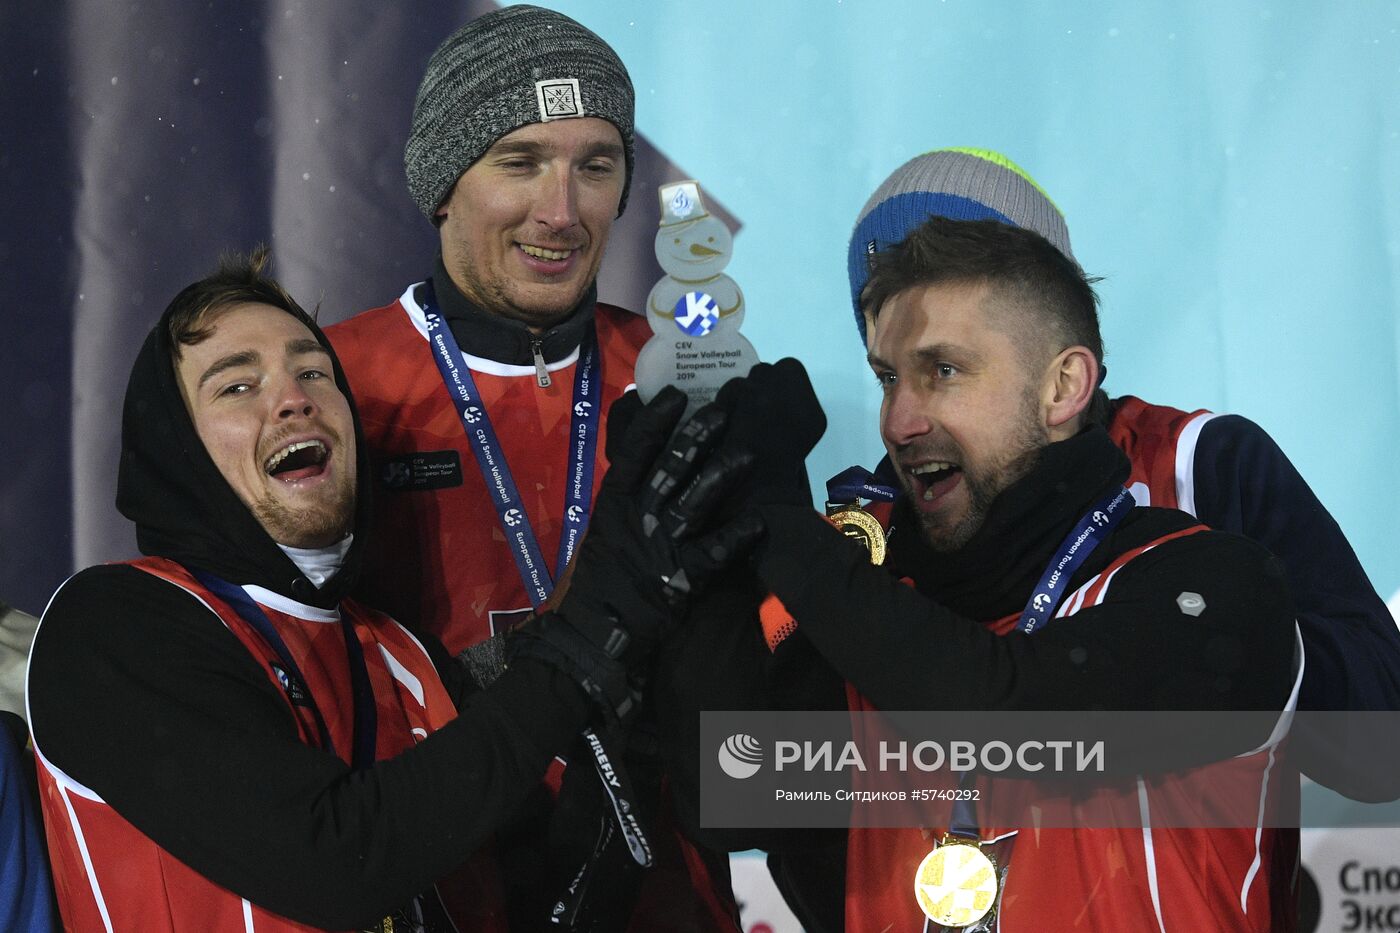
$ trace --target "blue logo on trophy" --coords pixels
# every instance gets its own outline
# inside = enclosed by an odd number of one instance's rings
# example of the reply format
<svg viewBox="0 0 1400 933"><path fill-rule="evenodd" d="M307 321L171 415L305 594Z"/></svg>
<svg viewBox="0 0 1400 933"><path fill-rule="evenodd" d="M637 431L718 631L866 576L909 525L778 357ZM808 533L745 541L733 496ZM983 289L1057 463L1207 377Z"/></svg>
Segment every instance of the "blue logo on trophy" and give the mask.
<svg viewBox="0 0 1400 933"><path fill-rule="evenodd" d="M690 412L713 399L722 385L731 378L745 375L759 361L753 347L739 331L745 308L743 295L736 282L724 273L732 252L733 236L723 222L707 210L698 184L689 180L660 186L661 221L655 240L656 257L666 275L654 286L647 298L646 316L654 334L640 352L635 376L642 399L649 401L664 385L673 384L687 393Z"/></svg>

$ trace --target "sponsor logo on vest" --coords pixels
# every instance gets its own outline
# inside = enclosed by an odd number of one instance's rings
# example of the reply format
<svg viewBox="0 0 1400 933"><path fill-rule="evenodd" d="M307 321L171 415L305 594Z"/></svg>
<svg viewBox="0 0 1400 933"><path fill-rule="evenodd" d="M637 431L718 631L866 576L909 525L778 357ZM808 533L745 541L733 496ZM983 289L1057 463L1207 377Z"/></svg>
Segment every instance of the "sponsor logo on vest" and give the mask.
<svg viewBox="0 0 1400 933"><path fill-rule="evenodd" d="M306 692L299 681L290 676L282 666L275 662L268 662L271 669L292 703L296 705L308 705L309 699Z"/></svg>

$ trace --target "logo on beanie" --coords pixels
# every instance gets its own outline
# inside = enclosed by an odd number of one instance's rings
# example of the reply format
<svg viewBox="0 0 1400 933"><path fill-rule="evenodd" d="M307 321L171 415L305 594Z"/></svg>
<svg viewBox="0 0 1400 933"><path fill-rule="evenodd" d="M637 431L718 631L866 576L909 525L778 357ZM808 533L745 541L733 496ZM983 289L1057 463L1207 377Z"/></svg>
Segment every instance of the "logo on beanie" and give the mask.
<svg viewBox="0 0 1400 933"><path fill-rule="evenodd" d="M553 79L535 82L541 122L548 122L552 120L584 116L582 100L578 80L573 78L567 79Z"/></svg>

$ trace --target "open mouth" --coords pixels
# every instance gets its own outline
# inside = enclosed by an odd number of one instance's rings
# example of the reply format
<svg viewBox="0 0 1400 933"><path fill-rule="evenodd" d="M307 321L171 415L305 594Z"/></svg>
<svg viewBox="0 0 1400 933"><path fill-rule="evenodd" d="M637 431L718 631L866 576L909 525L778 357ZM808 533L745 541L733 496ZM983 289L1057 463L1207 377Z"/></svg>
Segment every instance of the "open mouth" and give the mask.
<svg viewBox="0 0 1400 933"><path fill-rule="evenodd" d="M519 243L520 248L528 255L538 259L549 261L560 261L568 259L575 250L571 249L559 250Z"/></svg>
<svg viewBox="0 0 1400 933"><path fill-rule="evenodd" d="M293 482L320 475L324 470L330 455L329 449L322 441L313 439L290 444L277 451L265 463L264 468L266 473L284 482Z"/></svg>
<svg viewBox="0 0 1400 933"><path fill-rule="evenodd" d="M939 500L956 486L961 477L962 471L961 466L945 461L932 461L906 469L913 481L913 491L915 499L924 503L933 503Z"/></svg>

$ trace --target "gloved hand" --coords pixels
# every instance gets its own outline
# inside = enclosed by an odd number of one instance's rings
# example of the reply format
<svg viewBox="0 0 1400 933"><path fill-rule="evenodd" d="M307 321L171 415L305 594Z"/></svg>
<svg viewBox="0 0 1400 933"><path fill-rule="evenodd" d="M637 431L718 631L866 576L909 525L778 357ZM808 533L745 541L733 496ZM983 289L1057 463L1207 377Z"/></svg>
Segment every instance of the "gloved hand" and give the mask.
<svg viewBox="0 0 1400 933"><path fill-rule="evenodd" d="M589 765L590 750L581 738L569 754L570 767L566 768L548 825L546 846L550 888L557 898L550 906L550 928L575 933L626 929L637 901L644 870L632 856L614 817L613 806L595 769ZM654 751L643 712L628 730L617 730L602 737L611 757L620 762L631 781L639 818L650 825L655 817L660 791L659 758Z"/></svg>
<svg viewBox="0 0 1400 933"><path fill-rule="evenodd" d="M689 594L716 570L732 561L757 539L760 529L755 517L739 518L712 530L709 518L743 475L751 456L737 450L715 452L727 416L714 405L702 409L672 436L687 403L684 394L669 386L619 428L609 416L610 465L578 556L570 587L555 609L543 613L526 624L510 642L511 657L535 656L567 671L599 705L608 721L623 719L635 703L639 685L635 677L688 604Z"/></svg>
<svg viewBox="0 0 1400 933"><path fill-rule="evenodd" d="M785 358L774 364L757 363L746 377L732 379L719 390L715 405L728 413L728 426L721 451L750 451L755 462L730 503L742 509L761 504L812 505L810 489L804 461L826 430L826 418L803 365L797 359Z"/></svg>

